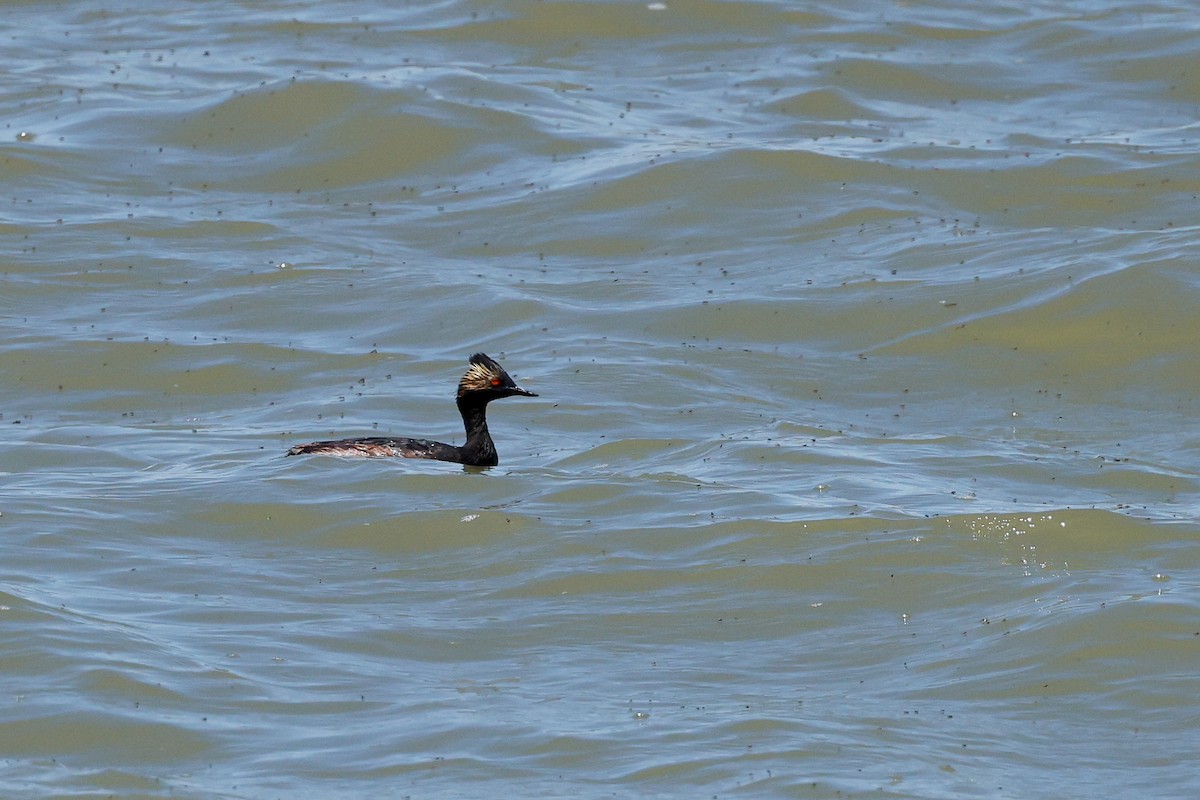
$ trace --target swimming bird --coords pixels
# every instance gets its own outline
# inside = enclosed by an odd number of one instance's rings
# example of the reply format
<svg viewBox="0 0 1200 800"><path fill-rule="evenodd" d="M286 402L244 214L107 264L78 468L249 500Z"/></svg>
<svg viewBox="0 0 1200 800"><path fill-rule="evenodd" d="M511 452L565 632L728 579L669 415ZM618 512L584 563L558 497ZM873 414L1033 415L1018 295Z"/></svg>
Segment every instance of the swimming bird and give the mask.
<svg viewBox="0 0 1200 800"><path fill-rule="evenodd" d="M315 454L360 457L398 457L431 459L473 466L495 466L500 462L486 423L486 406L493 400L514 396L537 397L536 393L521 389L499 364L482 352L470 356L470 367L458 383L456 402L464 424L466 440L462 447L423 439L380 437L355 438L299 444L288 450L287 455Z"/></svg>

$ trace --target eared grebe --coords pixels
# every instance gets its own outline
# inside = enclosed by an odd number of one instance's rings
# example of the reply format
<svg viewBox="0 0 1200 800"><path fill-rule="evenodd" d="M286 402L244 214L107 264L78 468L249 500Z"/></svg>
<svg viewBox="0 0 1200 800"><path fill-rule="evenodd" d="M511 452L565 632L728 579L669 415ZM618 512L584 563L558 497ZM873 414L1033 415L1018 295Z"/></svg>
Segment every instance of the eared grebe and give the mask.
<svg viewBox="0 0 1200 800"><path fill-rule="evenodd" d="M315 454L366 457L395 457L431 459L475 466L495 466L500 462L486 423L486 406L490 401L515 395L537 397L535 393L520 388L499 364L483 353L476 353L469 358L471 366L459 382L456 401L465 426L466 440L462 447L421 439L380 437L356 438L308 443L292 447L286 455Z"/></svg>

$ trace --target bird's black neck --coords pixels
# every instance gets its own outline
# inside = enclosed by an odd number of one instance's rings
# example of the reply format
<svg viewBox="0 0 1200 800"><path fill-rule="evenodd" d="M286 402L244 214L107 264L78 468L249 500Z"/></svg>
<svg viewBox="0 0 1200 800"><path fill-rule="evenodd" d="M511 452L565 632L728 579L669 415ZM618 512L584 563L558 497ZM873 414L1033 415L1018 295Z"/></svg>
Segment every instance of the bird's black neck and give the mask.
<svg viewBox="0 0 1200 800"><path fill-rule="evenodd" d="M482 466L494 466L498 464L498 458L493 441L488 430L486 419L486 401L482 401L459 397L457 403L465 427L466 441L460 449L463 464Z"/></svg>

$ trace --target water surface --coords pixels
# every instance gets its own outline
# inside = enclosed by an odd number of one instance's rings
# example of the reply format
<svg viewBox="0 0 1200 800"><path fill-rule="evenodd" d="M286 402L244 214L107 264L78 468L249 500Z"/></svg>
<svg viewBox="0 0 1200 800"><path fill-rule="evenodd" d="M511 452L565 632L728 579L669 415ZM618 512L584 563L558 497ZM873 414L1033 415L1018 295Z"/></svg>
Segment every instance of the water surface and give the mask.
<svg viewBox="0 0 1200 800"><path fill-rule="evenodd" d="M0 795L18 797L997 797L1194 796L1199 598L1197 376L1200 371L1194 8L1186 4L1011 3L989 6L864 2L290 4L168 3L149 13L88 2L7 7L0 160L5 189L0 304L0 636ZM432 462L284 458L288 445L321 437L395 434L463 441L451 395L470 353L487 351L538 397L496 403L489 419L503 463L485 472Z"/></svg>

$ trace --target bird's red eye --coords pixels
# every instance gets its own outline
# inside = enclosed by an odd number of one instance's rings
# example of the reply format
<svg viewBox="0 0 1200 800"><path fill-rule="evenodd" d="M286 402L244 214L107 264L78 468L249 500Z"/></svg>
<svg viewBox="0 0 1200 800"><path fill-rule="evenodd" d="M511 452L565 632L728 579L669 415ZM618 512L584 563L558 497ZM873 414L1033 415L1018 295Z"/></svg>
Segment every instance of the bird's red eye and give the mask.
<svg viewBox="0 0 1200 800"><path fill-rule="evenodd" d="M501 384L501 380L497 377L493 377L490 381L491 386L495 387L499 387Z"/></svg>

